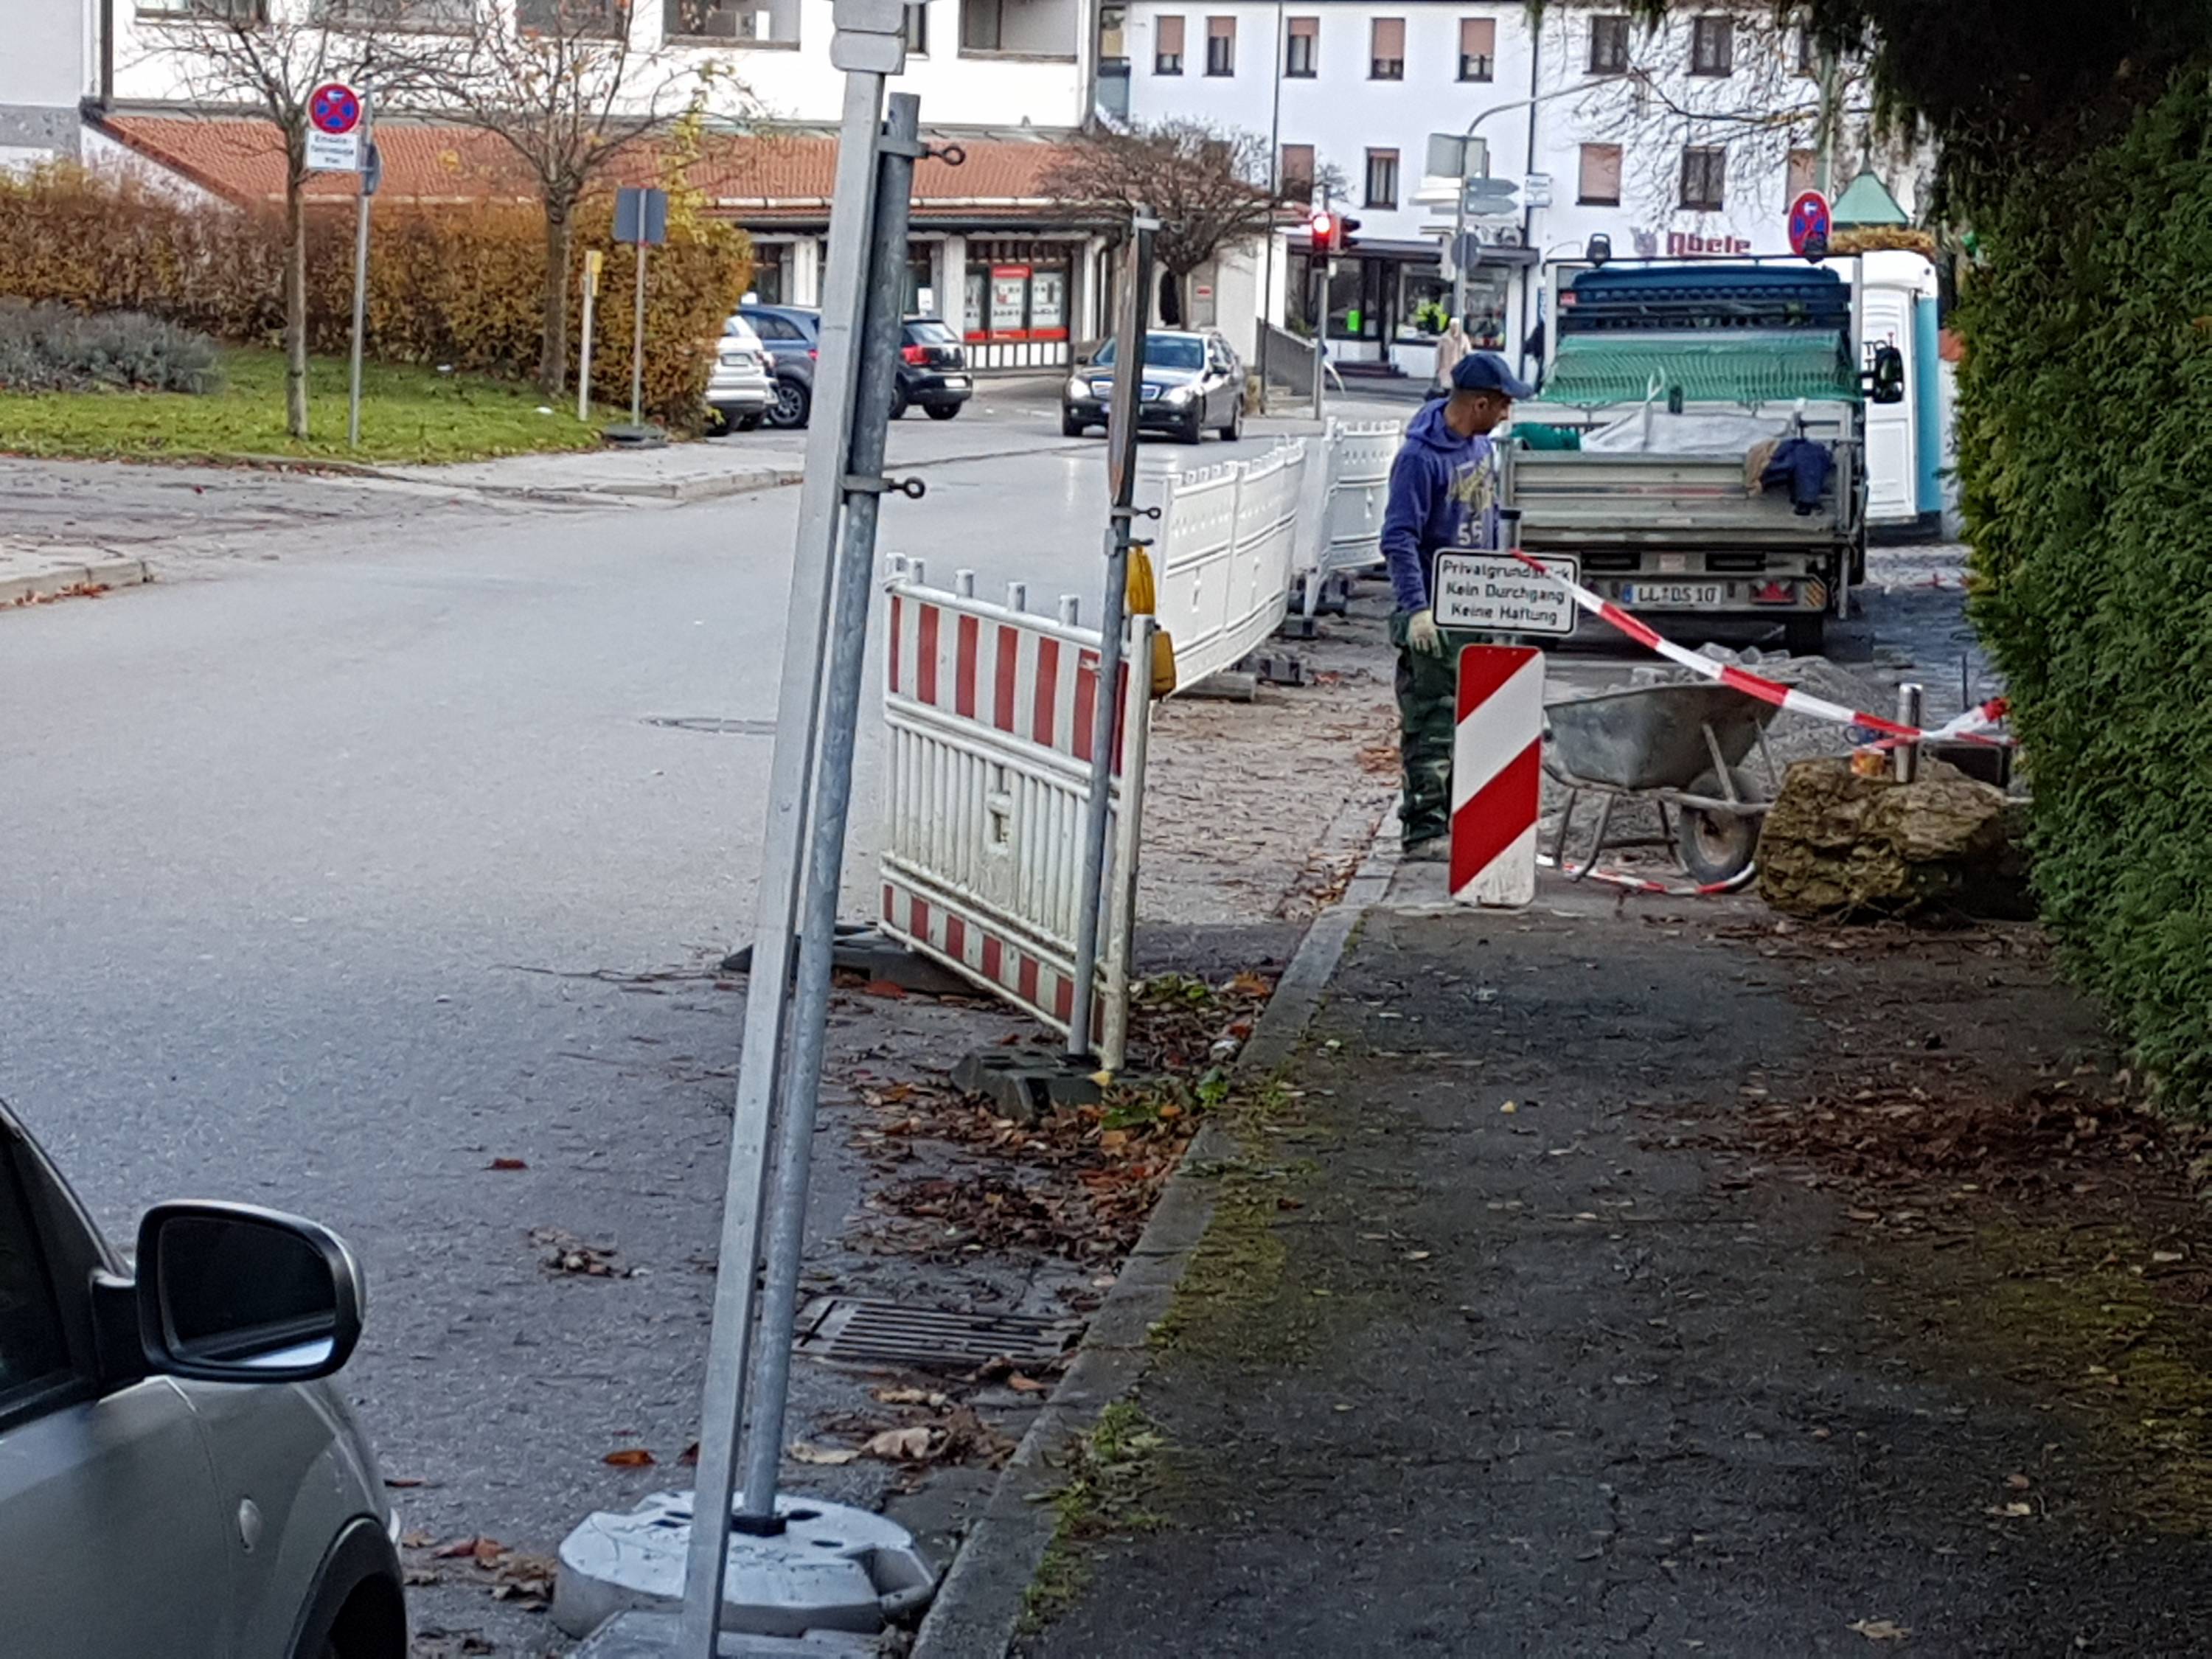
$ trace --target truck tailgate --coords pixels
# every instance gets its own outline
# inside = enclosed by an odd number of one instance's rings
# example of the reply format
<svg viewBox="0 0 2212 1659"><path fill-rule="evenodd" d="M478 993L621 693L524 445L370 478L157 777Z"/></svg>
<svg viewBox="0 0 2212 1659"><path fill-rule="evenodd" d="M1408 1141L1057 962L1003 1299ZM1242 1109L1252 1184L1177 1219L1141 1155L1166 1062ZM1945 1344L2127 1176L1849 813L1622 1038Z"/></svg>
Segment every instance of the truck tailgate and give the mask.
<svg viewBox="0 0 2212 1659"><path fill-rule="evenodd" d="M1527 546L1568 550L1604 548L1733 549L1804 551L1831 550L1844 537L1836 489L1846 482L1839 473L1814 514L1798 516L1784 490L1746 493L1744 465L1741 460L1518 450L1511 453L1506 500L1522 510L1522 535Z"/></svg>

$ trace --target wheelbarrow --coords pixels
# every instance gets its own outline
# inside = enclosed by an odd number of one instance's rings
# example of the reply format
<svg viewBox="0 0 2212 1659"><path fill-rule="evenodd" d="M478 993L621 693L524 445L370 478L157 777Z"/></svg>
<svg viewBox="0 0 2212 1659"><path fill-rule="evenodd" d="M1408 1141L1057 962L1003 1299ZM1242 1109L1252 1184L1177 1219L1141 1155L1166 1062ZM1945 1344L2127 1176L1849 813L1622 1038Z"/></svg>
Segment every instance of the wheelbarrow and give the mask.
<svg viewBox="0 0 2212 1659"><path fill-rule="evenodd" d="M1686 872L1702 884L1731 881L1752 865L1763 817L1772 805L1780 781L1765 743L1765 729L1779 709L1721 684L1697 682L1617 691L1547 705L1544 769L1569 793L1553 848L1555 863L1567 870L1567 846L1577 809L1584 793L1600 795L1601 804L1589 852L1573 870L1576 880L1589 872L1608 847L1673 846ZM1614 805L1623 799L1651 800L1658 809L1662 836L1613 839L1609 833ZM1768 785L1762 791L1741 766L1755 747L1761 756Z"/></svg>

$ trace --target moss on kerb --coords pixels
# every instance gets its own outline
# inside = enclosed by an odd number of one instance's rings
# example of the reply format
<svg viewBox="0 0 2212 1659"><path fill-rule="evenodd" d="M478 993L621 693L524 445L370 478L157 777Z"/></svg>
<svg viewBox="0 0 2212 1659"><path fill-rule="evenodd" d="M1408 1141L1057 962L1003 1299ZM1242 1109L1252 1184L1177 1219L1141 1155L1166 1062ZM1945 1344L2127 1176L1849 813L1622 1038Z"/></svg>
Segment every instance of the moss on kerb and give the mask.
<svg viewBox="0 0 2212 1659"><path fill-rule="evenodd" d="M2055 1432L2074 1425L2064 1449L2067 1471L2084 1499L2109 1512L2114 1521L2166 1533L2212 1530L2212 1312L2164 1297L2149 1277L2154 1245L2125 1227L2078 1231L2007 1217L1986 1221L1973 1233L1972 1249L1894 1248L1876 1258L1878 1304L1893 1317L1917 1326L1915 1361L1936 1379L1979 1374L2021 1392L2035 1407L2062 1402L2069 1413L2051 1418Z"/></svg>
<svg viewBox="0 0 2212 1659"><path fill-rule="evenodd" d="M1155 1457L1165 1443L1137 1404L1127 1400L1107 1406L1088 1435L1073 1442L1068 1451L1066 1482L1052 1495L1057 1517L1054 1534L1024 1597L1023 1629L1032 1633L1058 1618L1073 1604L1089 1580L1081 1544L1110 1534L1150 1530L1162 1522L1146 1505L1157 1480Z"/></svg>

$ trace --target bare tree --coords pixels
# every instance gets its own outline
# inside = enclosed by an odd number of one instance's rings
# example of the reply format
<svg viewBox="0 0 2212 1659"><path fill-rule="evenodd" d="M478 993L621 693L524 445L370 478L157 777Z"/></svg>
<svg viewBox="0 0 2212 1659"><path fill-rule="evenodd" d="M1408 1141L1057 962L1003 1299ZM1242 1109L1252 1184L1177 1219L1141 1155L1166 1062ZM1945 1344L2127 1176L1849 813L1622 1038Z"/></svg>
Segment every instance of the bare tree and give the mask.
<svg viewBox="0 0 2212 1659"><path fill-rule="evenodd" d="M498 137L511 149L538 190L544 216L546 258L538 382L549 397L563 392L568 366L568 301L575 221L580 206L629 159L648 149L688 112L696 115L716 92L742 96L716 64L700 65L641 46L636 32L637 0L512 0L512 17L497 0L465 58L447 64L434 90L454 119Z"/></svg>
<svg viewBox="0 0 2212 1659"><path fill-rule="evenodd" d="M1894 175L1921 162L1912 134L1889 130L1880 118L1869 42L1824 42L1808 34L1801 7L1761 0L1711 0L1698 13L1627 25L1624 58L1568 64L1573 73L1586 68L1609 76L1566 102L1573 118L1591 139L1619 142L1624 155L1623 193L1657 224L1718 198L1722 180L1732 197L1754 180L1772 180L1778 196L1802 161L1819 153L1826 138L1837 191L1865 167L1878 166ZM1689 159L1721 151L1725 160ZM1590 9L1578 4L1566 9L1570 16Z"/></svg>
<svg viewBox="0 0 2212 1659"><path fill-rule="evenodd" d="M1110 239L1127 234L1131 212L1141 204L1160 222L1154 249L1177 323L1188 315L1187 286L1189 275L1224 247L1272 231L1279 204L1271 196L1271 160L1265 136L1187 120L1170 120L1124 131L1091 128L1069 141L1042 182L1046 193L1100 210Z"/></svg>
<svg viewBox="0 0 2212 1659"><path fill-rule="evenodd" d="M198 0L189 30L180 31L172 50L185 95L195 104L251 109L278 128L285 161L284 203L287 249L283 269L283 347L287 360L287 428L295 438L308 436L305 186L309 177L307 152L311 99L318 88L331 81L372 89L380 100L403 97L423 86L433 66L458 46L459 39L410 28L387 31L389 22L414 23L410 5L439 6L442 0L325 0L276 11L257 0Z"/></svg>

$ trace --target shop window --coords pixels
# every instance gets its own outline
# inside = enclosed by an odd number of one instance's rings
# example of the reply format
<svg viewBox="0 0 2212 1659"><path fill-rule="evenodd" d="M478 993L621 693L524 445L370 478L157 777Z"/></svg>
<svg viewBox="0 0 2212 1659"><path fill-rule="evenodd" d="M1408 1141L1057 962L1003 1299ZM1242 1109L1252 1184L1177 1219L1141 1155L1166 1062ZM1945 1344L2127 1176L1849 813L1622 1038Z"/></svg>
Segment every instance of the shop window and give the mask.
<svg viewBox="0 0 2212 1659"><path fill-rule="evenodd" d="M1285 74L1287 78L1313 78L1317 72L1319 17L1291 17L1287 21L1287 36L1285 46Z"/></svg>
<svg viewBox="0 0 2212 1659"><path fill-rule="evenodd" d="M1586 143L1581 146L1577 201L1580 204L1616 207L1620 204L1624 150L1620 144Z"/></svg>
<svg viewBox="0 0 2212 1659"><path fill-rule="evenodd" d="M1494 19L1469 17L1460 20L1460 51L1458 78L1462 82L1489 82L1494 79L1497 24Z"/></svg>
<svg viewBox="0 0 2212 1659"><path fill-rule="evenodd" d="M1370 33L1370 79L1397 82L1403 79L1405 49L1405 19L1401 18L1376 18L1372 21Z"/></svg>
<svg viewBox="0 0 2212 1659"><path fill-rule="evenodd" d="M1691 73L1696 76L1722 77L1733 73L1734 19L1723 15L1705 15L1692 19Z"/></svg>
<svg viewBox="0 0 2212 1659"><path fill-rule="evenodd" d="M1155 74L1158 76L1182 76L1185 41L1185 19L1181 16L1161 16L1155 21Z"/></svg>
<svg viewBox="0 0 2212 1659"><path fill-rule="evenodd" d="M1235 71L1236 19L1229 16L1210 16L1207 20L1206 75L1218 77L1233 76Z"/></svg>
<svg viewBox="0 0 2212 1659"><path fill-rule="evenodd" d="M1692 146L1684 149L1680 205L1688 210L1718 211L1725 206L1725 148Z"/></svg>
<svg viewBox="0 0 2212 1659"><path fill-rule="evenodd" d="M665 0L664 27L667 36L701 40L767 43L772 40L770 15L763 0Z"/></svg>
<svg viewBox="0 0 2212 1659"><path fill-rule="evenodd" d="M1395 149L1370 149L1366 152L1365 192L1364 206L1372 209L1395 209L1397 204L1399 161L1399 152Z"/></svg>
<svg viewBox="0 0 2212 1659"><path fill-rule="evenodd" d="M1630 17L1625 15L1606 15L1592 19L1589 72L1601 75L1626 73L1630 63Z"/></svg>
<svg viewBox="0 0 2212 1659"><path fill-rule="evenodd" d="M982 255L965 272L962 325L965 338L975 343L1066 340L1068 337L1069 255L1066 245L1056 243L983 244Z"/></svg>

